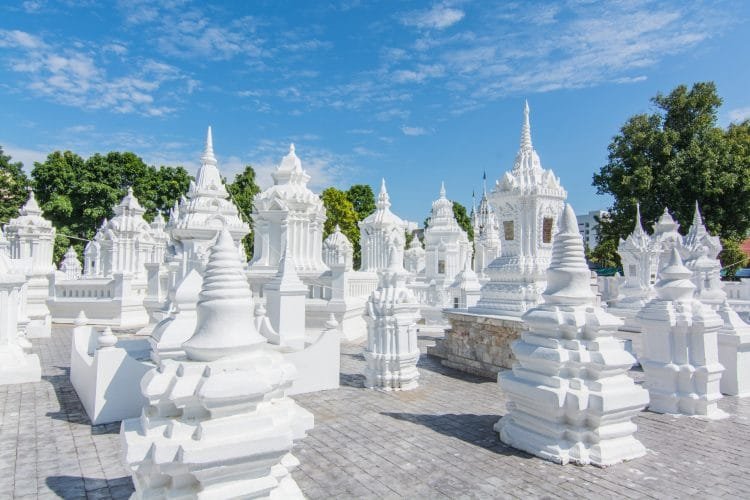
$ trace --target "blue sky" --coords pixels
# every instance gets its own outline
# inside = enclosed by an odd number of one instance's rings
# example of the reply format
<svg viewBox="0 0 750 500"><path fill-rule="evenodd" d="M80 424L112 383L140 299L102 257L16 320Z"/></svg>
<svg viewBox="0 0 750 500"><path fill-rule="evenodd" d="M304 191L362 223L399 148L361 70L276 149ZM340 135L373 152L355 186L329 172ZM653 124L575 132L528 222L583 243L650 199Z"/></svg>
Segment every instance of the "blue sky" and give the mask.
<svg viewBox="0 0 750 500"><path fill-rule="evenodd" d="M115 2L31 0L0 4L0 146L28 167L54 149L69 149L83 155L114 150L131 150L153 164L180 164L195 172L207 125L213 125L215 148L223 173L231 178L248 163L256 167L262 186L271 183L270 173L293 141L316 190L366 182L375 188L385 176L396 214L422 222L444 179L449 197L470 205L472 190L480 191L484 170L490 184L511 167L518 145L524 98L529 99L533 141L545 167L553 169L562 182L577 213L608 206L610 200L595 195L590 176L606 162L608 142L630 115L651 110L649 97L680 84L713 79L725 101L720 113L721 125L750 117L750 28L750 2L614 1L577 0L544 2L284 1L224 2L125 0Z"/></svg>

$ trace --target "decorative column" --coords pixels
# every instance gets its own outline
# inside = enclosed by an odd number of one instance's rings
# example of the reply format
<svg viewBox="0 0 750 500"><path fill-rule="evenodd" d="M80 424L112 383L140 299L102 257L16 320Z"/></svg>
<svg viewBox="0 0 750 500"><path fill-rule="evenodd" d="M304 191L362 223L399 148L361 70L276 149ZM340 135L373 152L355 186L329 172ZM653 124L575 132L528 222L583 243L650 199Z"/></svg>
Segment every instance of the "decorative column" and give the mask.
<svg viewBox="0 0 750 500"><path fill-rule="evenodd" d="M396 390L409 390L417 387L419 375L417 364L420 353L417 342L417 332L416 321L419 316L419 304L411 291L406 286L407 273L401 264L400 255L395 245L391 245L389 266L378 273L379 285L368 300L365 312L368 335L367 345L364 354L367 363L364 371L366 387L385 391Z"/></svg>
<svg viewBox="0 0 750 500"><path fill-rule="evenodd" d="M266 311L272 327L277 333L279 338L279 345L296 349L303 349L305 345L305 301L308 289L298 277L295 263L287 248L284 253L279 264L279 270L275 278L264 286L264 293L266 297Z"/></svg>
<svg viewBox="0 0 750 500"><path fill-rule="evenodd" d="M572 463L606 466L645 455L645 447L633 436L636 428L631 419L648 404L648 393L634 383L626 373L635 361L613 335L622 321L597 306L590 285L590 272L585 261L583 245L572 206L566 205L553 246L551 263L547 272L547 287L543 295L544 302L526 312L523 317L529 328L512 347L517 360L511 371L500 372L498 383L509 399L508 412L495 426L503 442L547 460L562 464Z"/></svg>
<svg viewBox="0 0 750 500"><path fill-rule="evenodd" d="M174 497L187 498L302 498L302 494L289 472L300 463L291 453L293 442L303 437L313 425L313 416L285 395L295 376L294 366L284 360L282 354L271 348L255 328L249 286L242 272L237 249L228 230L224 228L210 254L198 305L198 323L193 336L183 345L187 356L163 360L141 380L141 390L149 402L140 417L123 421L121 435L124 461L133 470L134 498Z"/></svg>
<svg viewBox="0 0 750 500"><path fill-rule="evenodd" d="M638 313L637 318L642 326L643 340L643 355L639 361L646 375L646 383L651 399L648 409L660 413L678 413L715 419L725 417L726 413L718 408L717 403L720 398L720 380L724 369L719 362L717 332L723 325L722 319L710 308L694 298L695 285L691 282L692 272L683 265L677 246L671 249L670 259L660 271L660 279L655 286L657 298L651 301Z"/></svg>

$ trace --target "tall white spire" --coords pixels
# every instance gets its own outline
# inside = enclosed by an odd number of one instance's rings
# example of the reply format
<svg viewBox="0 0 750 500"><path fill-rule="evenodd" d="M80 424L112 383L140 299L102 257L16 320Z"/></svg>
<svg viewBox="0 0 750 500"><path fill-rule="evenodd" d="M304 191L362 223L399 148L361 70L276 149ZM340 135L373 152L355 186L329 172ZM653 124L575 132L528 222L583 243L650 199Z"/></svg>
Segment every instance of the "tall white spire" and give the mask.
<svg viewBox="0 0 750 500"><path fill-rule="evenodd" d="M643 227L641 221L640 204L638 201L636 204L636 213L635 220L634 233L639 234L645 233L645 231Z"/></svg>
<svg viewBox="0 0 750 500"><path fill-rule="evenodd" d="M529 111L529 107L528 102L526 99L524 109L524 121L522 126L521 137L520 145L522 149L532 149L531 132L530 128Z"/></svg>
<svg viewBox="0 0 750 500"><path fill-rule="evenodd" d="M444 181L441 181L441 186L439 194L440 198L446 198L446 192L444 184Z"/></svg>
<svg viewBox="0 0 750 500"><path fill-rule="evenodd" d="M380 191L378 196L377 205L378 208L383 209L390 207L391 205L386 187L385 179L382 177Z"/></svg>
<svg viewBox="0 0 750 500"><path fill-rule="evenodd" d="M201 157L202 164L209 164L215 166L217 166L218 163L214 154L212 136L212 130L211 126L208 126L205 145L204 152Z"/></svg>

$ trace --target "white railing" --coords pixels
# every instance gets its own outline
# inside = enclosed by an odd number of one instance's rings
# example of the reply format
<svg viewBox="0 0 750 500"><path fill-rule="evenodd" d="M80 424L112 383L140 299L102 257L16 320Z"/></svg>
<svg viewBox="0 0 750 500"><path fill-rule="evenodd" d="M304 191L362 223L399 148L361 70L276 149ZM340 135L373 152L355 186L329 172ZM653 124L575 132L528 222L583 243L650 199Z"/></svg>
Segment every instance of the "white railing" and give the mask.
<svg viewBox="0 0 750 500"><path fill-rule="evenodd" d="M104 299L111 300L114 296L115 280L109 279L81 279L83 280L66 281L61 283L59 282L55 284L55 295L57 300L74 299Z"/></svg>
<svg viewBox="0 0 750 500"><path fill-rule="evenodd" d="M347 281L346 297L363 297L368 296L377 288L378 282L377 274L371 273L365 273L353 272Z"/></svg>

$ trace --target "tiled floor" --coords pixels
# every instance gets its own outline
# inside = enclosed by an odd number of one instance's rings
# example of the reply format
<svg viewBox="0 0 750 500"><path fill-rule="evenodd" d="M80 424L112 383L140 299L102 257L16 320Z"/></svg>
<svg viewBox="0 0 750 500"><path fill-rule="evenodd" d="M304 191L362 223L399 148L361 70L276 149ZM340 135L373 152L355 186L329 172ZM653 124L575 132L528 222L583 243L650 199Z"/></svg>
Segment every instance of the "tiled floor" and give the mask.
<svg viewBox="0 0 750 500"><path fill-rule="evenodd" d="M747 497L750 487L750 399L725 398L719 405L732 415L727 419L715 422L643 412L637 417L638 437L649 450L646 457L609 468L558 466L503 446L492 431L492 426L505 411L505 400L494 381L474 377L441 367L437 360L426 356L420 361L421 379L419 389L403 393L381 393L363 389L361 372L364 364L360 345L342 345L340 390L297 396L299 403L315 414L315 427L294 451L302 464L293 475L308 498L454 498L551 497L580 498L621 497L686 498ZM0 388L0 498L42 497L47 498L127 498L133 490L127 470L119 463L119 425L91 427L68 378L70 331L56 328L52 338L32 341L43 363L43 382Z"/></svg>

